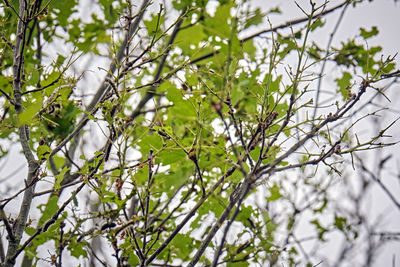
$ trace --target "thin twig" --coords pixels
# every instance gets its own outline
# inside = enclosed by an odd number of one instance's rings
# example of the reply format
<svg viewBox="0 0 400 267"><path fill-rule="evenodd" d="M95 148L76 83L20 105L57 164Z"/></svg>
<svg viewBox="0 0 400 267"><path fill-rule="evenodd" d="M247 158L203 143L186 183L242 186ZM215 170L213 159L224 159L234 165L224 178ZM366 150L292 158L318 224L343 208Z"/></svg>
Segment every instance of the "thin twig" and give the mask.
<svg viewBox="0 0 400 267"><path fill-rule="evenodd" d="M346 11L348 6L349 6L350 2L348 1L344 6L342 11L340 14L333 31L331 32L329 40L326 48L326 52L324 58L328 57L330 52L329 51L334 37L337 31ZM316 107L318 106L319 102L319 98L321 90L323 75L327 61L328 60L324 60L322 64L321 69L319 75L318 83L316 91L315 102ZM313 113L312 120L314 121L317 112L317 108L315 108Z"/></svg>
<svg viewBox="0 0 400 267"><path fill-rule="evenodd" d="M366 167L361 158L357 155L355 155L357 159L358 159L360 163L359 165L362 169L364 171L372 178L372 180L376 182L391 200L394 205L399 209L400 209L400 203L394 196L391 192L381 180L380 178L375 176L375 174Z"/></svg>

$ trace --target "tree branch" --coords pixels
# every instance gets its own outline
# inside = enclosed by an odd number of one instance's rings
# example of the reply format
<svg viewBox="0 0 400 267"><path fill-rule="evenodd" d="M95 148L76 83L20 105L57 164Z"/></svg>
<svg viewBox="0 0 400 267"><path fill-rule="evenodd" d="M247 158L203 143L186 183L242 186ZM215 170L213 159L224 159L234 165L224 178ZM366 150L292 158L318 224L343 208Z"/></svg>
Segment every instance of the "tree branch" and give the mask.
<svg viewBox="0 0 400 267"><path fill-rule="evenodd" d="M246 177L244 183L239 187L238 192L234 191L232 192L230 200L228 205L223 212L217 221L216 221L206 237L188 265L188 267L194 267L197 263L207 247L224 222L228 217L231 211L236 204L237 203L238 208L247 195L251 188L252 181L254 180L250 177Z"/></svg>
<svg viewBox="0 0 400 267"><path fill-rule="evenodd" d="M79 142L79 136L82 129L86 124L89 121L87 113L88 114L92 113L94 109L110 86L106 79L112 78L112 75L115 71L118 65L122 62L125 57L126 46L129 41L137 29L149 4L149 0L144 0L142 4L138 15L135 21L130 26L128 33L125 38L119 49L116 59L112 61L108 73L104 79L101 85L94 96L89 104L86 108L87 115L86 113L78 124L74 131L69 135L52 151L51 156L53 156L65 145L73 138L75 137L74 141L71 145L69 149L69 155L72 159L76 149Z"/></svg>
<svg viewBox="0 0 400 267"><path fill-rule="evenodd" d="M36 181L38 173L39 165L34 156L30 148L28 141L29 128L25 125L19 127L19 136L24 155L28 163L28 175L25 181L27 188L24 193L23 199L21 204L19 213L13 226L14 240L10 240L4 265L6 267L14 266L18 248L21 239L24 231L34 193ZM26 0L19 0L19 18L17 26L16 40L14 45L13 68L13 88L16 112L19 114L23 111L23 107L21 95L22 78L22 74L24 67L24 49L25 45L26 23L23 19L25 19L26 4Z"/></svg>

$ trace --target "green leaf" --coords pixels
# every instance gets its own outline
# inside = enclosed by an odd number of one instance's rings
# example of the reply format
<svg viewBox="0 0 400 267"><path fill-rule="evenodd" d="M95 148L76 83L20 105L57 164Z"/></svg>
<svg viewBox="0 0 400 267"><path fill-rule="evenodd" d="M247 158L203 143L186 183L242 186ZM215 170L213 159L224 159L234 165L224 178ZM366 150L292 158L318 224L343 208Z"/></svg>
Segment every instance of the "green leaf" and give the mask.
<svg viewBox="0 0 400 267"><path fill-rule="evenodd" d="M364 28L360 28L360 33L361 31L360 35L365 39L368 39L372 37L377 35L379 32L378 28L376 26L372 26L371 30L369 31L365 30Z"/></svg>
<svg viewBox="0 0 400 267"><path fill-rule="evenodd" d="M286 229L289 230L291 230L294 224L295 220L293 216L291 216L288 221Z"/></svg>
<svg viewBox="0 0 400 267"><path fill-rule="evenodd" d="M396 64L394 63L388 63L386 66L381 69L381 71L383 74L387 74L394 70L396 68Z"/></svg>
<svg viewBox="0 0 400 267"><path fill-rule="evenodd" d="M161 163L165 166L182 160L186 159L187 157L186 153L181 149L171 149L169 150L164 150L159 153L157 158L156 159L156 163Z"/></svg>
<svg viewBox="0 0 400 267"><path fill-rule="evenodd" d="M234 262L230 261L227 263L227 267L239 267L243 266L244 267L249 266L250 263L249 263L245 261Z"/></svg>
<svg viewBox="0 0 400 267"><path fill-rule="evenodd" d="M254 223L252 218L257 217L257 212L250 206L246 206L242 205L241 210L236 219L236 220L241 222L247 227L251 229L254 228Z"/></svg>
<svg viewBox="0 0 400 267"><path fill-rule="evenodd" d="M61 182L62 182L64 178L66 173L68 172L70 168L64 167L61 172L57 175L56 176L55 184L54 186L54 190L57 192L61 187Z"/></svg>
<svg viewBox="0 0 400 267"><path fill-rule="evenodd" d="M138 266L140 263L138 256L137 257L134 253L130 253L128 261L128 264L131 266Z"/></svg>
<svg viewBox="0 0 400 267"><path fill-rule="evenodd" d="M19 121L19 125L28 125L32 123L33 121L33 119L42 107L43 105L43 98L42 96L38 96L37 98L32 99L29 104L18 116Z"/></svg>
<svg viewBox="0 0 400 267"><path fill-rule="evenodd" d="M30 236L34 236L33 235L36 231L36 229L32 227L26 227L25 229L25 233Z"/></svg>
<svg viewBox="0 0 400 267"><path fill-rule="evenodd" d="M157 14L152 14L150 20L145 20L144 23L147 29L149 36L157 35L155 36L157 37L162 34L161 26L164 22L164 16L160 16Z"/></svg>
<svg viewBox="0 0 400 267"><path fill-rule="evenodd" d="M346 100L351 92L351 83L352 75L348 72L343 72L342 78L335 79L336 82L339 88L339 90L338 90L341 94L343 98L343 100Z"/></svg>
<svg viewBox="0 0 400 267"><path fill-rule="evenodd" d="M75 123L77 116L81 113L80 109L76 107L75 103L71 102L72 101L66 99L66 96L61 95L60 100L62 102L62 106L54 112L50 114L44 114L45 120L42 121L52 134L58 138L62 139L68 136L75 128Z"/></svg>
<svg viewBox="0 0 400 267"><path fill-rule="evenodd" d="M34 71L30 73L28 80L30 85L37 85L38 82L40 77L40 72L38 70L34 70Z"/></svg>
<svg viewBox="0 0 400 267"><path fill-rule="evenodd" d="M113 4L114 0L99 0L99 2L102 6L102 7L106 21L107 21L111 24L115 23L117 20L119 16L117 15L120 11L121 13L121 8L117 8L117 10L114 9ZM123 6L123 2L121 1L118 2L119 6Z"/></svg>
<svg viewBox="0 0 400 267"><path fill-rule="evenodd" d="M70 251L71 255L77 258L82 257L80 256L87 257L87 253L85 249L84 249L86 245L85 242L77 242L73 240L68 246L67 249Z"/></svg>
<svg viewBox="0 0 400 267"><path fill-rule="evenodd" d="M249 55L252 60L255 59L255 54L257 50L254 44L254 40L250 40L243 43L243 51Z"/></svg>
<svg viewBox="0 0 400 267"><path fill-rule="evenodd" d="M161 137L158 134L154 133L152 134L146 135L141 138L141 139L137 144L140 148L140 152L145 155L147 154L152 150L156 152L157 151L163 146L163 142Z"/></svg>
<svg viewBox="0 0 400 267"><path fill-rule="evenodd" d="M41 84L46 87L45 92L46 96L50 96L62 80L62 75L61 78L57 83L57 78L58 80L61 74L59 71L52 71L50 74L46 75L46 78L42 80Z"/></svg>
<svg viewBox="0 0 400 267"><path fill-rule="evenodd" d="M218 6L216 11L214 17L205 21L206 30L212 35L220 36L220 37L224 39L229 38L231 31L230 25L227 20L231 17L230 12L232 5L233 4L222 4Z"/></svg>
<svg viewBox="0 0 400 267"><path fill-rule="evenodd" d="M62 27L66 27L68 23L68 18L70 18L73 13L77 11L77 8L75 8L78 4L77 0L67 0L69 1L61 0L55 0L51 2L50 8L52 9L52 13L56 13L56 19Z"/></svg>
<svg viewBox="0 0 400 267"><path fill-rule="evenodd" d="M277 229L278 225L272 220L268 212L262 212L262 214L261 214L267 229L268 234L269 233L268 237L269 236L268 240L272 241L273 239L273 232Z"/></svg>
<svg viewBox="0 0 400 267"><path fill-rule="evenodd" d="M41 160L47 160L49 156L51 151L50 147L49 147L46 145L40 145L37 149L37 155L40 161Z"/></svg>
<svg viewBox="0 0 400 267"><path fill-rule="evenodd" d="M0 75L0 87L2 90L10 95L11 95L13 91L12 88L12 77L7 76L3 75Z"/></svg>
<svg viewBox="0 0 400 267"><path fill-rule="evenodd" d="M59 54L58 53L57 58L55 64L56 62L56 66L61 66L64 62L66 58L66 57Z"/></svg>
<svg viewBox="0 0 400 267"><path fill-rule="evenodd" d="M270 196L266 198L269 201L275 201L281 198L282 196L281 192L280 194L280 189L278 185L276 184L273 185L273 186L269 188L270 194Z"/></svg>
<svg viewBox="0 0 400 267"><path fill-rule="evenodd" d="M200 48L198 46L200 42L204 40L207 36L203 31L203 26L201 25L194 25L196 26L189 27L179 32L178 36L176 38L176 44L182 49L185 54L191 54L189 53L197 50L190 49L192 45L196 49Z"/></svg>
<svg viewBox="0 0 400 267"><path fill-rule="evenodd" d="M280 8L279 7L276 7L269 9L267 13L272 13L281 14L282 12Z"/></svg>
<svg viewBox="0 0 400 267"><path fill-rule="evenodd" d="M170 167L170 171L167 173L160 173L157 177L157 182L159 182L161 187L167 189L176 188L186 181L192 172L193 167L193 163L189 161L181 161L171 165ZM167 190L167 194L169 195L173 193L173 191L171 190Z"/></svg>
<svg viewBox="0 0 400 267"><path fill-rule="evenodd" d="M48 201L47 204L40 204L37 208L42 211L42 216L39 221L39 225L41 226L42 225L54 215L59 209L59 207L57 203L59 198L57 195L53 195Z"/></svg>
<svg viewBox="0 0 400 267"><path fill-rule="evenodd" d="M245 93L243 89L250 81L248 80L243 80L239 86L233 86L230 92L231 92L231 100L234 105L235 105L244 97Z"/></svg>
<svg viewBox="0 0 400 267"><path fill-rule="evenodd" d="M55 164L58 170L59 169L65 164L65 158L63 157L57 156L59 155L54 155L53 158Z"/></svg>
<svg viewBox="0 0 400 267"><path fill-rule="evenodd" d="M318 232L318 237L321 241L325 241L324 236L325 234L328 230L320 224L320 222L316 219L313 220L309 222L314 225L316 228Z"/></svg>
<svg viewBox="0 0 400 267"><path fill-rule="evenodd" d="M311 26L311 31L313 31L319 27L321 27L326 23L322 21L321 18L319 18L313 22Z"/></svg>
<svg viewBox="0 0 400 267"><path fill-rule="evenodd" d="M189 256L190 252L193 250L194 240L195 239L191 238L189 234L177 234L171 243L171 247L173 247L174 254L179 257L182 258Z"/></svg>
<svg viewBox="0 0 400 267"><path fill-rule="evenodd" d="M323 202L319 208L315 208L313 211L315 212L313 213L322 213L323 211L326 207L328 203L328 199L326 198L324 198Z"/></svg>
<svg viewBox="0 0 400 267"><path fill-rule="evenodd" d="M344 231L346 227L347 223L347 219L344 217L337 216L335 213L334 224L334 226L341 231Z"/></svg>
<svg viewBox="0 0 400 267"><path fill-rule="evenodd" d="M246 20L245 26L244 27L245 29L251 27L249 26L257 25L261 23L262 23L264 15L262 13L260 8L257 8L256 10L252 12L252 13Z"/></svg>
<svg viewBox="0 0 400 267"><path fill-rule="evenodd" d="M161 85L158 90L161 92L166 92L166 96L168 100L174 103L183 101L182 95L179 89L169 81L167 81L162 84Z"/></svg>

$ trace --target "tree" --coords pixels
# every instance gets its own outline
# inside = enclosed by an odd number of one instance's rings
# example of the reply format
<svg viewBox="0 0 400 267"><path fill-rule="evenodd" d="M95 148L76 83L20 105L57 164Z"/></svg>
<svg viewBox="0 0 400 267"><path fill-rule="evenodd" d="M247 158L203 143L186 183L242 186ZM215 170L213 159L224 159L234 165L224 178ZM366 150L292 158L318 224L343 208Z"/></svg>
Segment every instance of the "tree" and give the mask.
<svg viewBox="0 0 400 267"><path fill-rule="evenodd" d="M268 24L268 15L281 13L279 8L272 8L266 13L253 6L251 1L174 1L158 5L146 0L139 6L136 2L103 0L97 2L4 0L1 9L2 44L1 69L2 117L1 124L2 158L6 158L13 143L19 145L27 167L26 177L18 176L0 201L1 231L1 266L14 266L19 259L23 266L42 265L68 266L67 261L87 262L92 266L105 265L130 266L229 265L282 264L286 266L300 264L314 265L321 261L338 266L355 251L357 244L368 241L365 253L357 259L371 265L380 245L373 236L381 236L359 208L372 181L376 182L399 208L394 192L378 178L388 158L380 160L377 173L360 156L362 151L378 150L396 142L386 136L394 122L380 127L376 134L366 139L352 132L361 122L379 113L370 110L375 100L384 98L399 76L393 57L380 55L380 46L369 46L367 40L378 34L378 28L360 29L359 35L333 48L332 44L337 26L331 35L327 47L323 48L313 37L314 32L324 27L328 14L341 11L338 24L348 8L357 8L363 1L344 1L335 5L310 2L297 5L305 16L280 25ZM361 170L362 190L353 192L350 186L346 205L334 196L338 183L349 181L348 166ZM332 233L340 235L344 244L335 262L317 253ZM322 81L329 67L334 68L336 87L330 95L322 91ZM305 219L312 227L307 238L297 239ZM397 238L398 234L388 233L384 238ZM91 74L96 65L98 77ZM303 245L310 240L314 246Z"/></svg>

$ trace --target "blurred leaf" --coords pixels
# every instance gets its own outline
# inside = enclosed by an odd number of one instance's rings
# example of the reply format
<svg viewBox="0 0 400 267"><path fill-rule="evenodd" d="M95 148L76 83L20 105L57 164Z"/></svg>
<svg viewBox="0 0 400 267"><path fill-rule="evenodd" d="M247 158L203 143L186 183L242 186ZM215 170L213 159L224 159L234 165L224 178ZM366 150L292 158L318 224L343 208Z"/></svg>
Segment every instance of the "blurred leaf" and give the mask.
<svg viewBox="0 0 400 267"><path fill-rule="evenodd" d="M269 201L275 201L281 198L282 196L280 192L280 189L278 185L276 184L273 185L273 186L269 188L270 194L270 196L266 198Z"/></svg>
<svg viewBox="0 0 400 267"><path fill-rule="evenodd" d="M316 227L318 234L318 236L319 240L324 241L326 241L324 237L325 234L328 230L320 224L320 222L316 219L313 220L309 222L314 225Z"/></svg>
<svg viewBox="0 0 400 267"><path fill-rule="evenodd" d="M85 249L86 245L87 246L86 242L77 242L73 240L71 240L71 241L67 247L67 248L70 252L73 257L78 258L82 256L83 257L87 257L87 253Z"/></svg>
<svg viewBox="0 0 400 267"><path fill-rule="evenodd" d="M25 233L30 236L33 236L36 231L36 229L32 227L26 227L25 229Z"/></svg>
<svg viewBox="0 0 400 267"><path fill-rule="evenodd" d="M189 54L191 54L189 53L195 51L199 48L198 46L201 41L207 38L207 36L203 31L203 26L201 25L194 25L196 26L189 27L179 32L178 36L176 38L176 44L182 49L184 53ZM191 49L191 46L194 46L195 49Z"/></svg>
<svg viewBox="0 0 400 267"><path fill-rule="evenodd" d="M334 224L334 226L341 231L344 231L346 227L347 223L347 219L344 217L337 216L335 213Z"/></svg>
<svg viewBox="0 0 400 267"><path fill-rule="evenodd" d="M319 208L315 208L313 211L315 212L313 213L322 213L326 207L328 203L328 199L326 198L324 198L323 202Z"/></svg>
<svg viewBox="0 0 400 267"><path fill-rule="evenodd" d="M339 88L339 90L338 90L341 94L343 98L343 100L346 100L351 92L351 83L352 75L348 72L343 72L342 78L339 78L335 79L336 82Z"/></svg>
<svg viewBox="0 0 400 267"><path fill-rule="evenodd" d="M157 35L156 36L156 38L160 35L162 34L161 26L164 22L164 16L160 16L157 14L152 14L150 20L144 20L144 23L147 29L149 36Z"/></svg>
<svg viewBox="0 0 400 267"><path fill-rule="evenodd" d="M230 23L228 23L228 20L231 16L230 11L233 6L231 2L230 4L221 4L218 6L214 16L211 18L205 21L205 28L210 35L213 35L218 36L224 39L229 38L231 31Z"/></svg>
<svg viewBox="0 0 400 267"><path fill-rule="evenodd" d="M53 0L49 6L51 7L51 13L57 14L56 15L56 19L62 27L66 27L68 23L68 19L70 18L72 14L78 10L78 4L77 0L67 0L69 1L61 0Z"/></svg>
<svg viewBox="0 0 400 267"><path fill-rule="evenodd" d="M40 145L37 149L37 153L39 160L47 160L49 156L51 151L50 147L49 147L46 145Z"/></svg>
<svg viewBox="0 0 400 267"><path fill-rule="evenodd" d="M58 196L56 195L52 195L46 204L41 204L37 207L41 212L41 217L39 221L39 225L41 225L41 226L55 214L59 209L59 207L57 203L58 201Z"/></svg>
<svg viewBox="0 0 400 267"><path fill-rule="evenodd" d="M43 97L39 96L37 98L33 99L32 100L22 112L18 115L19 121L19 125L28 125L32 123L35 116L43 106Z"/></svg>
<svg viewBox="0 0 400 267"><path fill-rule="evenodd" d="M62 182L64 178L66 173L68 172L70 168L68 168L65 166L60 173L56 175L56 181L55 179L54 189L56 193L61 187L61 182Z"/></svg>
<svg viewBox="0 0 400 267"><path fill-rule="evenodd" d="M324 26L325 22L322 21L321 18L319 18L313 22L311 26L311 31L313 31L318 28Z"/></svg>
<svg viewBox="0 0 400 267"><path fill-rule="evenodd" d="M245 29L251 27L249 26L258 25L263 21L263 15L260 8L256 8L247 19L244 27Z"/></svg>
<svg viewBox="0 0 400 267"><path fill-rule="evenodd" d="M379 32L377 27L376 26L372 26L371 30L369 31L365 30L364 28L360 28L360 33L361 31L360 35L365 39L367 39L377 35Z"/></svg>

